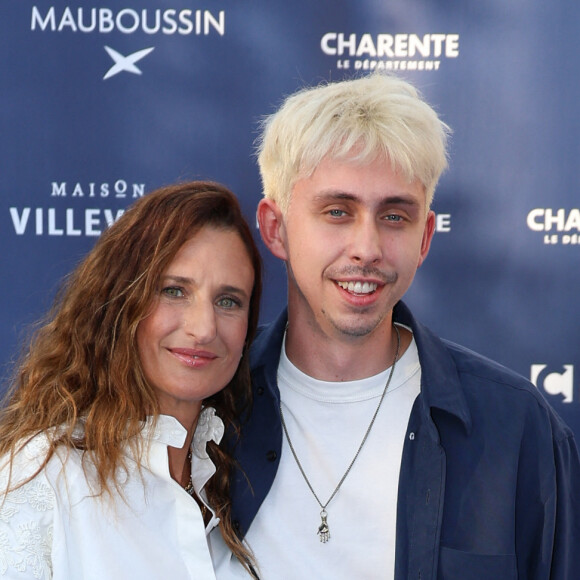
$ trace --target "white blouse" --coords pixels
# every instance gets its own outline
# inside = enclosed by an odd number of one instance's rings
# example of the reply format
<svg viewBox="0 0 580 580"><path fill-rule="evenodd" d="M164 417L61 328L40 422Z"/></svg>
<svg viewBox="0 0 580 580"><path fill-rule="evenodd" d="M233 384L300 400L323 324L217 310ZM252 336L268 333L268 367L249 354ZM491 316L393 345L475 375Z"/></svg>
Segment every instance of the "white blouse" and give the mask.
<svg viewBox="0 0 580 580"><path fill-rule="evenodd" d="M15 490L0 496L0 575L5 578L71 580L89 579L112 580L133 578L157 580L215 579L206 536L220 522L206 502L204 487L217 469L205 451L208 440L220 441L225 427L213 408L206 408L201 413L192 445L193 486L213 516L206 528L197 502L169 475L167 446L182 448L186 438L186 430L174 417L160 416L155 427L150 420L143 430L144 440L152 440L147 453L146 444L141 475L127 447L129 473L122 483L123 497L116 493L113 502L106 496L94 496L82 466L80 451L74 450L59 452L34 479ZM16 457L12 466L12 484L23 480L35 471L47 450L46 435L38 435ZM10 467L5 458L0 467L0 490L6 490Z"/></svg>

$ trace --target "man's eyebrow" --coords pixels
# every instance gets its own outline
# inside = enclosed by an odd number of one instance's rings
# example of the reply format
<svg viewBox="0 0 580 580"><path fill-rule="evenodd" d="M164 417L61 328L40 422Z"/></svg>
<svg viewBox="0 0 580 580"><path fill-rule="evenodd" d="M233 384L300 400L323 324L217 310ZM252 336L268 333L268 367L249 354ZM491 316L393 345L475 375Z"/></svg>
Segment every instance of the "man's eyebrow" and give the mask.
<svg viewBox="0 0 580 580"><path fill-rule="evenodd" d="M324 191L314 196L314 200L318 202L341 201L357 201L360 199L354 194L338 190L327 190L329 191Z"/></svg>
<svg viewBox="0 0 580 580"><path fill-rule="evenodd" d="M324 191L314 196L314 201L318 203L327 203L335 201L351 201L357 203L362 202L361 197L354 193L337 190L330 190L328 191ZM413 195L401 193L394 193L386 195L378 201L378 205L382 207L389 205L401 205L414 206L418 205L418 201Z"/></svg>
<svg viewBox="0 0 580 580"><path fill-rule="evenodd" d="M380 206L389 205L400 205L415 206L419 203L416 197L410 195L400 194L394 194L391 196L387 196L380 201Z"/></svg>

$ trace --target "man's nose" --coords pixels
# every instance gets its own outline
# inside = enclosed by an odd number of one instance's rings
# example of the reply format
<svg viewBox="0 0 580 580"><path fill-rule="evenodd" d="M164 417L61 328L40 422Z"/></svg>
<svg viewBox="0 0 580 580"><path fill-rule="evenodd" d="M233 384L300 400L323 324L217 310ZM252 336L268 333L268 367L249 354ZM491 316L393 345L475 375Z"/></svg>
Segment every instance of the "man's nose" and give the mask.
<svg viewBox="0 0 580 580"><path fill-rule="evenodd" d="M376 263L382 258L383 252L379 227L375 220L370 218L359 219L354 225L351 233L352 237L350 248L350 257L355 261L366 264Z"/></svg>

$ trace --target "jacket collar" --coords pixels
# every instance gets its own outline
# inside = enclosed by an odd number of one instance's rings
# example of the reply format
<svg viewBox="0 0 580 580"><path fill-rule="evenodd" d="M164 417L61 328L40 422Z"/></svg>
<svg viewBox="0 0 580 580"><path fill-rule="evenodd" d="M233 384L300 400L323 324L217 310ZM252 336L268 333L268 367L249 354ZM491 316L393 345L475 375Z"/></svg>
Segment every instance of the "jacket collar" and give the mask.
<svg viewBox="0 0 580 580"><path fill-rule="evenodd" d="M427 413L432 409L438 409L455 416L463 423L467 432L471 431L471 415L463 391L455 362L446 343L434 334L425 326L421 324L415 319L406 305L401 301L395 305L393 312L394 321L410 327L413 332L418 351L421 368L421 386L422 402Z"/></svg>
<svg viewBox="0 0 580 580"><path fill-rule="evenodd" d="M401 300L393 310L394 321L409 327L413 332L417 346L421 368L421 401L424 412L431 416L430 409L438 409L455 416L463 423L467 433L471 428L471 416L464 396L455 362L446 343L435 335L430 330L415 319L406 305ZM265 376L274 377L276 376L287 318L287 309L284 309L273 323L263 328L254 342L251 355L251 366L256 370L262 366ZM275 397L279 400L279 393L275 381L268 384Z"/></svg>
<svg viewBox="0 0 580 580"><path fill-rule="evenodd" d="M259 368L268 377L276 377L286 325L288 320L287 307L278 316L273 323L260 327L252 345L250 353L250 365L254 374ZM274 387L276 398L279 399L279 393L275 381L268 387Z"/></svg>

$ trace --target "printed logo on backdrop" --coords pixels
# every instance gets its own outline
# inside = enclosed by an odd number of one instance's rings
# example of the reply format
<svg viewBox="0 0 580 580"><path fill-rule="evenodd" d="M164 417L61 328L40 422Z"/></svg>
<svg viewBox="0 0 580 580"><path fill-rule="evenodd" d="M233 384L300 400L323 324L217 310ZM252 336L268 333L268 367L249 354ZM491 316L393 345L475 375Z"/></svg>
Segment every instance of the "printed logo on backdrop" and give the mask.
<svg viewBox="0 0 580 580"><path fill-rule="evenodd" d="M439 233L447 233L451 232L451 214L436 213L435 231Z"/></svg>
<svg viewBox="0 0 580 580"><path fill-rule="evenodd" d="M551 208L535 208L530 211L527 216L527 225L530 230L542 234L544 245L573 245L580 246L580 209L576 208L568 210L561 208L557 209Z"/></svg>
<svg viewBox="0 0 580 580"><path fill-rule="evenodd" d="M564 364L559 367L553 367L546 364L531 364L530 380L533 384L544 393L552 397L559 397L562 403L572 403L574 399L574 366L570 364Z"/></svg>
<svg viewBox="0 0 580 580"><path fill-rule="evenodd" d="M120 9L79 7L58 9L54 6L44 7L33 6L31 14L31 32L53 33L98 34L109 35L116 32L125 35L141 34L150 37L155 35L206 36L215 34L225 36L225 11L221 10L216 13L205 9L175 9L171 8L157 9L142 9L124 8ZM112 64L103 77L103 81L123 72L141 75L143 70L136 65L154 50L155 46L139 47L134 51L126 54L112 46L109 39L104 49L112 60Z"/></svg>
<svg viewBox="0 0 580 580"><path fill-rule="evenodd" d="M339 58L335 61L337 69L348 69L358 71L378 70L427 71L438 70L444 60L457 58L459 54L459 35L436 33L420 35L403 33L391 34L382 33L376 34L366 33L362 34L338 32L327 32L321 37L320 48L325 55Z"/></svg>
<svg viewBox="0 0 580 580"><path fill-rule="evenodd" d="M111 226L125 212L125 207L145 194L145 184L132 182L122 179L111 182L90 182L86 183L52 182L46 190L50 201L46 206L38 207L23 206L8 208L16 236L55 236L90 237L99 236L106 228Z"/></svg>

